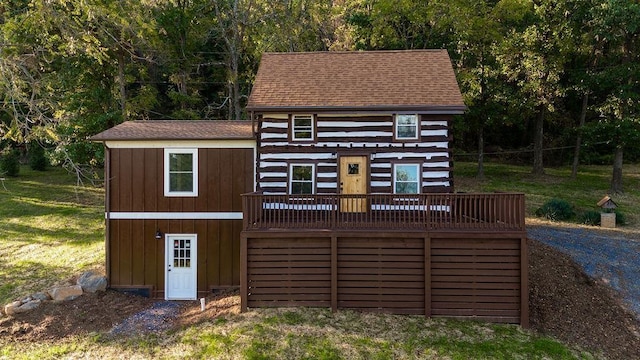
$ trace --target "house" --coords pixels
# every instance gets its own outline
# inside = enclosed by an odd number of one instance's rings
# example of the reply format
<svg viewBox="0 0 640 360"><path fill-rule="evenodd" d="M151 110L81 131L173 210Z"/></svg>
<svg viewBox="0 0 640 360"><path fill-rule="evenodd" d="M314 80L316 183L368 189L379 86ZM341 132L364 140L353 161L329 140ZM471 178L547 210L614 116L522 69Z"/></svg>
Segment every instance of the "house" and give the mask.
<svg viewBox="0 0 640 360"><path fill-rule="evenodd" d="M242 309L272 306L317 306L433 316L473 318L526 325L528 321L527 256L523 193L455 194L452 172L451 127L453 117L466 111L447 52L443 50L411 51L264 53L247 106L252 121L128 121L92 138L105 143L107 153L106 166L107 277L112 288L147 292L150 296L168 299L193 299L217 288L240 286Z"/></svg>
<svg viewBox="0 0 640 360"><path fill-rule="evenodd" d="M219 288L239 285L239 241L242 228L242 193L254 191L255 143L251 123L247 121L127 121L95 136L91 139L105 144L106 234L106 274L111 288L138 292L155 298L174 299L195 299Z"/></svg>
<svg viewBox="0 0 640 360"><path fill-rule="evenodd" d="M263 55L247 106L257 130L257 192L243 195L244 225L241 241L241 307L313 306L453 317L470 317L494 321L528 324L526 235L524 228L524 194L455 194L453 186L451 140L452 118L466 110L447 52L443 50L293 53L267 53Z"/></svg>

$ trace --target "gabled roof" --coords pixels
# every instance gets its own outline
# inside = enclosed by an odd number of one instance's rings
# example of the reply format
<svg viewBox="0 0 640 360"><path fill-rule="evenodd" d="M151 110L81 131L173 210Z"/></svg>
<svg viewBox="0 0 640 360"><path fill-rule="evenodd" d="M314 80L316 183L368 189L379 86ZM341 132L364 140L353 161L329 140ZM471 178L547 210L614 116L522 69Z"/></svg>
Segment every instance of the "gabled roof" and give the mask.
<svg viewBox="0 0 640 360"><path fill-rule="evenodd" d="M352 110L441 111L449 113L461 113L466 109L446 50L412 50L406 51L309 52L305 53L267 53L263 54L247 107L248 111L306 110Z"/></svg>
<svg viewBox="0 0 640 360"><path fill-rule="evenodd" d="M136 140L230 140L253 139L252 125L251 121L241 120L234 121L212 120L149 120L147 121L128 121L106 130L92 137L91 141Z"/></svg>

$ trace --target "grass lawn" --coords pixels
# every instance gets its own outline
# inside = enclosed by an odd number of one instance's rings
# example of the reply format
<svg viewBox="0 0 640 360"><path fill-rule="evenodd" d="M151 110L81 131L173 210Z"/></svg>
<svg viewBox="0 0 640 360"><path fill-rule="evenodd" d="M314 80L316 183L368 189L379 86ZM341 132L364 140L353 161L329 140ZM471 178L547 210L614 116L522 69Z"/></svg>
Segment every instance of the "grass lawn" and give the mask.
<svg viewBox="0 0 640 360"><path fill-rule="evenodd" d="M548 338L525 331L516 326L486 324L467 321L434 320L416 316L373 315L347 311L332 313L325 309L265 309L238 315L224 316L175 331L161 337L151 335L132 339L111 338L98 334L51 343L12 343L0 336L0 359L27 358L200 358L285 359L456 359L479 358L515 359L552 359L595 358L589 354L577 351ZM85 269L102 269L104 261L104 239L103 190L94 188L76 188L74 177L59 169L51 169L45 172L35 172L23 167L19 177L5 180L6 191L0 187L0 304L31 293L49 288L53 284L78 275ZM486 165L486 181L475 180L475 163L455 163L455 183L457 191L516 191L525 193L529 216L546 201L555 197L567 200L579 211L595 208L595 203L607 193L610 171L608 167L584 166L577 180L569 180L569 169L547 169L547 175L538 178L530 175L530 168L490 163ZM625 165L626 195L613 197L627 217L629 231L640 230L640 165Z"/></svg>
<svg viewBox="0 0 640 360"><path fill-rule="evenodd" d="M426 319L421 316L403 316L383 314L366 314L350 311L341 311L334 313L326 309L261 309L242 314L228 315L196 324L161 336L151 335L134 338L114 338L99 335L73 339L51 344L6 344L0 351L0 357L39 359L75 358L208 359L381 359L595 359L591 354L573 350L550 338L533 334L513 325L498 325L475 322L438 319Z"/></svg>
<svg viewBox="0 0 640 360"><path fill-rule="evenodd" d="M80 274L84 269L104 269L104 222L103 218L104 198L102 189L85 187L79 188L75 186L75 179L63 169L55 168L42 172L33 171L26 167L22 167L19 177L5 179L4 184L7 190L0 186L0 304L4 304L17 297L46 289L55 283Z"/></svg>

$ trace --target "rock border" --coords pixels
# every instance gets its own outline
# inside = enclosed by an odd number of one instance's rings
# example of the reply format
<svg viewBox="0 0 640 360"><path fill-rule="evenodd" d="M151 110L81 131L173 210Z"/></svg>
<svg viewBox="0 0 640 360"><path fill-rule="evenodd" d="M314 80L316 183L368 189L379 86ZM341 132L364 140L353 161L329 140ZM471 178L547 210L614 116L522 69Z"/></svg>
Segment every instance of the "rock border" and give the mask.
<svg viewBox="0 0 640 360"><path fill-rule="evenodd" d="M54 287L46 291L38 292L7 304L2 307L3 313L8 316L12 316L30 311L39 307L44 302L50 301L59 302L64 302L73 300L85 293L94 293L98 291L106 291L107 281L105 276L97 274L91 271L86 271L78 279L76 285Z"/></svg>

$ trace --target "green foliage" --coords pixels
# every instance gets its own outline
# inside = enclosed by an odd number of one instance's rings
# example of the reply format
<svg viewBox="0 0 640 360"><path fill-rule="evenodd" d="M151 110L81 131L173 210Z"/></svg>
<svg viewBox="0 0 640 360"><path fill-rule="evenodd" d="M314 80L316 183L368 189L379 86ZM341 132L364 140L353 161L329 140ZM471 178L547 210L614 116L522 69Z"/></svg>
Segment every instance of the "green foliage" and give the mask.
<svg viewBox="0 0 640 360"><path fill-rule="evenodd" d="M579 223L592 226L596 226L600 225L601 220L601 216L599 211L593 210L587 210L579 215L578 220Z"/></svg>
<svg viewBox="0 0 640 360"><path fill-rule="evenodd" d="M554 221L562 221L571 219L575 214L575 213L570 203L562 199L558 199L554 198L544 203L542 207L536 210L536 215Z"/></svg>
<svg viewBox="0 0 640 360"><path fill-rule="evenodd" d="M18 151L14 149L6 149L0 156L0 173L10 177L17 177L20 172L20 165L19 160Z"/></svg>
<svg viewBox="0 0 640 360"><path fill-rule="evenodd" d="M32 170L45 171L48 165L48 161L45 155L45 151L43 147L36 143L31 143L28 148L29 165Z"/></svg>
<svg viewBox="0 0 640 360"><path fill-rule="evenodd" d="M616 224L619 225L627 225L627 219L625 214L617 209L615 210L616 218Z"/></svg>

